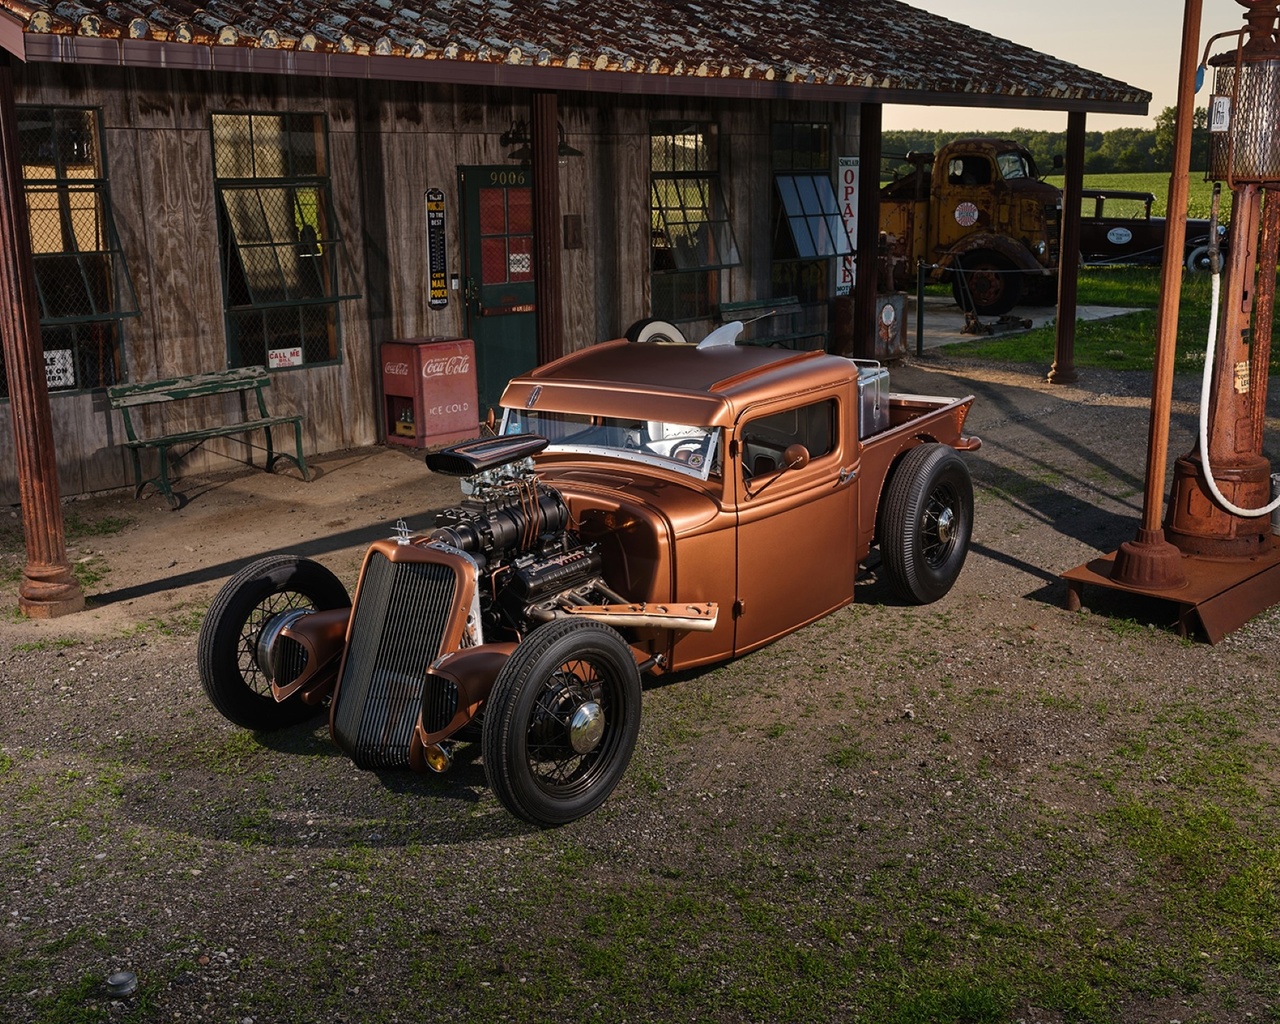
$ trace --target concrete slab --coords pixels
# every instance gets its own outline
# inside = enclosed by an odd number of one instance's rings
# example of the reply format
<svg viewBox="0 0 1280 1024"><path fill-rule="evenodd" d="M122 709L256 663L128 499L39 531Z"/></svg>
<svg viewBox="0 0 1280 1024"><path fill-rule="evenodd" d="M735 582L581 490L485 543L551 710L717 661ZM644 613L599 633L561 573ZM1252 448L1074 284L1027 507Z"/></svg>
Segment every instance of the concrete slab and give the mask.
<svg viewBox="0 0 1280 1024"><path fill-rule="evenodd" d="M928 349L958 342L977 340L988 335L962 333L965 323L964 313L949 296L926 296L924 300L923 348ZM1033 328L1056 320L1056 306L1018 306L1007 315L1010 319L1030 321ZM1077 310L1077 321L1101 320L1137 311L1142 307L1080 306ZM914 354L917 347L916 316L916 298L909 295L906 304L907 351ZM980 317L980 323L993 324L1000 317ZM1000 330L1001 334L1020 333L1030 328L1019 328L1012 330Z"/></svg>

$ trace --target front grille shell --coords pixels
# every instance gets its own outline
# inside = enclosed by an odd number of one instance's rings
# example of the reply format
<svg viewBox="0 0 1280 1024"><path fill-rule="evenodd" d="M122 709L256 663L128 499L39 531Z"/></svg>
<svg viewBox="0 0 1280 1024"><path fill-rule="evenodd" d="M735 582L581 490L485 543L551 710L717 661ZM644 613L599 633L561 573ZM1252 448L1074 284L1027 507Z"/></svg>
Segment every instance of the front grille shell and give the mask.
<svg viewBox="0 0 1280 1024"><path fill-rule="evenodd" d="M408 544L380 541L371 546L363 565L350 620L346 649L331 710L331 733L335 742L363 769L416 767L421 752L415 734L428 667L442 654L460 647L475 603L477 570L473 561L462 552L433 545Z"/></svg>

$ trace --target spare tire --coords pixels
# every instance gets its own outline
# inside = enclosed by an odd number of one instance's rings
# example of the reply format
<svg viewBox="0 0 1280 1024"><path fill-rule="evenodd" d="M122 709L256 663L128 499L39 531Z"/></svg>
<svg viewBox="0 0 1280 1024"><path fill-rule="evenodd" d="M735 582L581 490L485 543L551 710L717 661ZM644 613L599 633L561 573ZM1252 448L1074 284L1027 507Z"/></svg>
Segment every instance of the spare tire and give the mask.
<svg viewBox="0 0 1280 1024"><path fill-rule="evenodd" d="M680 329L669 322L653 318L638 320L627 329L625 336L631 343L647 343L686 344L687 340Z"/></svg>

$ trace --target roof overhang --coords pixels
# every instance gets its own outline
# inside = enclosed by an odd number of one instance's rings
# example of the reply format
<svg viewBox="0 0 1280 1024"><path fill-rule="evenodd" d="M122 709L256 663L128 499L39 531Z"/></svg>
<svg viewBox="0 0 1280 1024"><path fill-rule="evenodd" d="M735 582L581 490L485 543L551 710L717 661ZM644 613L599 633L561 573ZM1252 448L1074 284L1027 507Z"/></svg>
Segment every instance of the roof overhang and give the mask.
<svg viewBox="0 0 1280 1024"><path fill-rule="evenodd" d="M762 78L739 78L723 75L623 73L582 68L532 66L463 59L426 58L199 44L139 39L97 38L71 35L23 33L13 18L0 14L0 46L26 61L172 70L305 76L622 94L747 99L993 107L1015 109L1077 111L1137 115L1147 113L1146 101L1102 100L1097 97L1035 96L1014 93L954 92Z"/></svg>

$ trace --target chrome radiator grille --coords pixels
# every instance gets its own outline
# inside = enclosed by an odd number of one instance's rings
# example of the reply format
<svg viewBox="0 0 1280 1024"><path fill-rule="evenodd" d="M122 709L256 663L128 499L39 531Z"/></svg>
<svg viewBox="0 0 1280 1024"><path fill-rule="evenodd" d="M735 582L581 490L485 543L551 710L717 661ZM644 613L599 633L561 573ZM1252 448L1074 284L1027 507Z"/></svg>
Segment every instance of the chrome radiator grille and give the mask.
<svg viewBox="0 0 1280 1024"><path fill-rule="evenodd" d="M429 562L392 562L377 551L369 556L353 616L346 661L338 688L333 725L334 740L363 768L408 768L410 743L419 713L421 696L428 666L438 657L455 598L455 575L448 566Z"/></svg>
<svg viewBox="0 0 1280 1024"><path fill-rule="evenodd" d="M446 728L457 712L458 700L458 689L454 682L432 675L427 678L426 687L422 708L423 725L428 734L440 731Z"/></svg>

